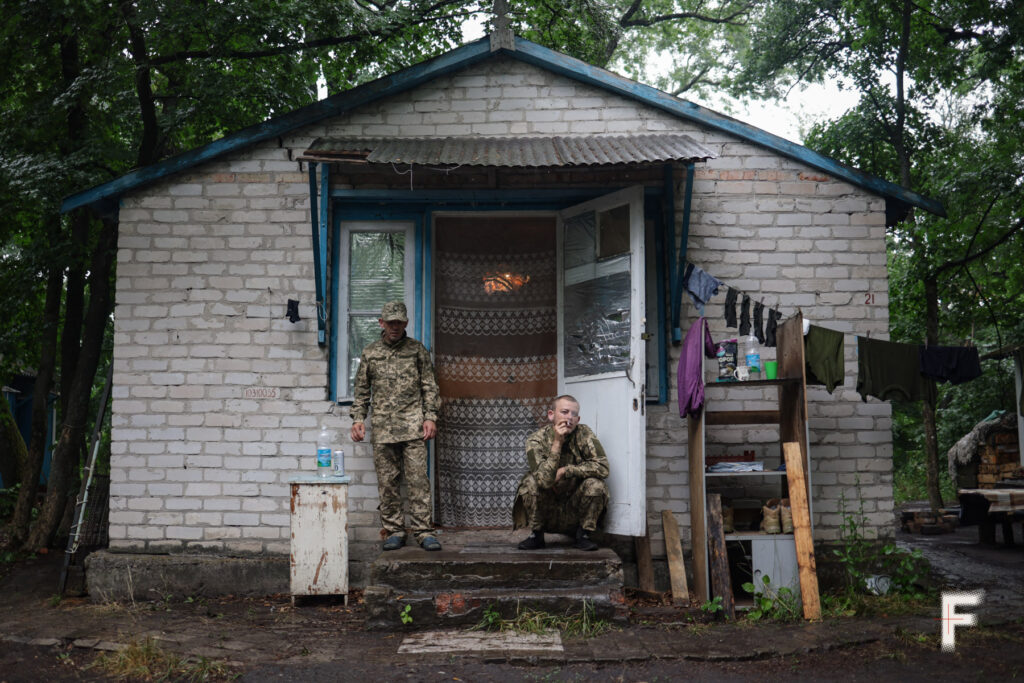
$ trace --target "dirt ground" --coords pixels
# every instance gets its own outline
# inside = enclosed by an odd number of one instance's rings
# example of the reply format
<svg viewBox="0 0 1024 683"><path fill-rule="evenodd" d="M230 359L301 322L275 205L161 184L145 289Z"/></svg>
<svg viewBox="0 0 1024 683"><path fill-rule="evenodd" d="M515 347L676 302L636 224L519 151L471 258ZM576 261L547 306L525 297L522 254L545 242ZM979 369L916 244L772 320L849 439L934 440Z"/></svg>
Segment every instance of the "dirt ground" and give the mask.
<svg viewBox="0 0 1024 683"><path fill-rule="evenodd" d="M773 656L767 646L784 637L793 642L795 627L770 624L702 624L701 613L675 608L654 597L633 601L630 622L590 643L594 658L559 662L537 659L463 655L397 655L402 633L365 632L357 594L349 605L325 602L292 608L289 596L248 599L223 598L174 602L158 599L133 605L99 605L80 598L55 597L61 557L57 553L20 563L0 585L0 682L55 680L114 680L111 676L91 666L105 646L90 636L106 634L123 642L148 638L194 662L204 659L228 662L230 675L244 681L298 680L541 681L795 680L1012 680L1024 677L1024 544L988 546L979 544L975 527L940 536L896 535L900 545L923 550L944 586L986 590L986 599L979 611L982 627L958 629L956 653L940 652L937 604L912 617L833 617L831 622L848 635L841 641L804 638L810 645ZM639 651L630 655L629 642L661 640L680 645L672 657L657 658ZM733 639L750 643L749 655L709 657L708 653ZM851 632L867 634L861 639L848 637Z"/></svg>

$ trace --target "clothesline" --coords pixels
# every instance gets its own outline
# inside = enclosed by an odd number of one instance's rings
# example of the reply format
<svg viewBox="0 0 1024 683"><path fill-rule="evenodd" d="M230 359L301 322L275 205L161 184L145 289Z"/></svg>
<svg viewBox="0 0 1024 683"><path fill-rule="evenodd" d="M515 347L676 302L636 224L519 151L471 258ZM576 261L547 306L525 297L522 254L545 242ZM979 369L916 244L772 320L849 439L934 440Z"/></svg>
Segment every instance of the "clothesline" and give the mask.
<svg viewBox="0 0 1024 683"><path fill-rule="evenodd" d="M856 335L858 372L856 389L865 401L868 395L884 400L893 399L911 401L933 396L935 386L932 380L957 384L972 380L981 375L978 349L973 346L931 346L888 341ZM737 327L736 304L739 294L743 294L740 310L739 335L746 336L753 333L760 343L770 347L775 347L775 328L783 316L775 309L769 309L768 325L762 332L763 302L756 303L752 331L750 325L750 296L716 278L694 264L688 262L684 278L684 289L697 307L706 337L710 339L703 307L724 285L729 288L725 304L726 327ZM844 353L845 333L822 326L808 324L804 340L807 384L822 384L830 394L845 381L845 362ZM701 346L695 342L690 354L685 353L687 345L684 341L684 357L688 355L693 365L693 351ZM697 397L688 393L686 399L691 410ZM684 410L683 391L680 384L680 409Z"/></svg>

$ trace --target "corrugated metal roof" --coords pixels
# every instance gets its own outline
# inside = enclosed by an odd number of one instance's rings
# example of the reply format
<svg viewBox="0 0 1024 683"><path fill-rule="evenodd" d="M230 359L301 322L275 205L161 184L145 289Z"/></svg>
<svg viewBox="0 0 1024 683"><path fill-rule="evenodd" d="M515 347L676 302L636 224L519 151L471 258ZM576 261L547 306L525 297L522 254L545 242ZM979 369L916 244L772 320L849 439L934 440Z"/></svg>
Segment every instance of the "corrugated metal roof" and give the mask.
<svg viewBox="0 0 1024 683"><path fill-rule="evenodd" d="M651 134L536 137L517 136L509 137L477 136L473 137L345 138L319 138L299 159L314 161L364 161L372 163L393 163L454 166L462 165L508 167L550 167L629 164L656 162L702 160L715 157L714 153L685 134L671 133Z"/></svg>

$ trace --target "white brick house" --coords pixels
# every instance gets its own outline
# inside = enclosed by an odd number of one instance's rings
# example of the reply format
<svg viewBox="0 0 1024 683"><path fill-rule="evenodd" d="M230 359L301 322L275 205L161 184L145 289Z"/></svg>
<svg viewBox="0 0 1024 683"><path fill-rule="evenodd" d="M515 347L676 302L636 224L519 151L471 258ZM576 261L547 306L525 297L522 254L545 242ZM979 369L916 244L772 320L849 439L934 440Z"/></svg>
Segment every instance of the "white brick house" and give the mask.
<svg viewBox="0 0 1024 683"><path fill-rule="evenodd" d="M911 205L939 213L942 206L742 123L518 39L514 49L491 50L486 38L415 67L275 119L66 199L64 211L117 201L120 228L115 324L110 549L124 552L287 555L289 548L289 477L313 468L314 439L323 421L336 430L348 457L352 575L358 585L379 548L376 482L369 445L348 443L347 402L351 366L382 297L403 296L413 312L409 331L433 349L449 411L440 425L455 463L475 443L500 455L534 423L545 398L566 388L564 334L565 293L555 296L564 243L555 233L571 219L569 207L636 185L645 187L619 235L597 238L596 270L627 251L634 259L620 271L646 284L628 300L634 343L646 316L647 382L626 367L611 390L583 391L583 419L616 445L607 395L633 403L640 445L620 444L640 466L618 483L623 530L649 523L654 556L664 556L660 511L670 508L684 527L688 524L687 431L675 399L676 338L698 315L673 278L682 257L787 316L799 310L816 323L848 333L888 337L885 228ZM835 539L840 524L839 499L861 500L872 525L889 525L892 507L890 406L855 393L855 338L846 337L847 382L833 394L811 388L808 398L815 538ZM477 463L464 472L434 453L436 521L443 526L492 526L501 516L509 473ZM489 318L479 296L460 290L456 274L475 264L512 269L551 285L547 300ZM480 357L512 317L537 326L518 333L546 350ZM555 137L581 143L573 158L531 163L518 156ZM474 400L502 414L504 435L497 446L474 428ZM628 158L588 164L585 156L616 140L629 140ZM714 338L737 336L723 325L723 290L707 308ZM447 138L462 162L435 160L435 138ZM741 439L758 447L778 437L757 429ZM628 243L637 205L642 212L640 242ZM287 300L299 300L300 322L286 319ZM574 280L587 298L594 273ZM357 261L385 244L387 257ZM509 395L494 394L501 382L516 386ZM674 320L672 299L683 302ZM388 158L385 142L399 150Z"/></svg>

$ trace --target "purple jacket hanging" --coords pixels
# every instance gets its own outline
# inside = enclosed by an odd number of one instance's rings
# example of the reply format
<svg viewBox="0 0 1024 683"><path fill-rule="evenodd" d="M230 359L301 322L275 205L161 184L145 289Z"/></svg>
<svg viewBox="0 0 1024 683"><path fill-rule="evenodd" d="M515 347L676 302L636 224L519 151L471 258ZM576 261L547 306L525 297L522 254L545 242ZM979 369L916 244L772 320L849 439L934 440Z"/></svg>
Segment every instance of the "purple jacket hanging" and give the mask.
<svg viewBox="0 0 1024 683"><path fill-rule="evenodd" d="M703 357L715 358L715 350L707 320L701 316L690 327L683 342L677 372L677 382L680 417L699 414L704 402Z"/></svg>

